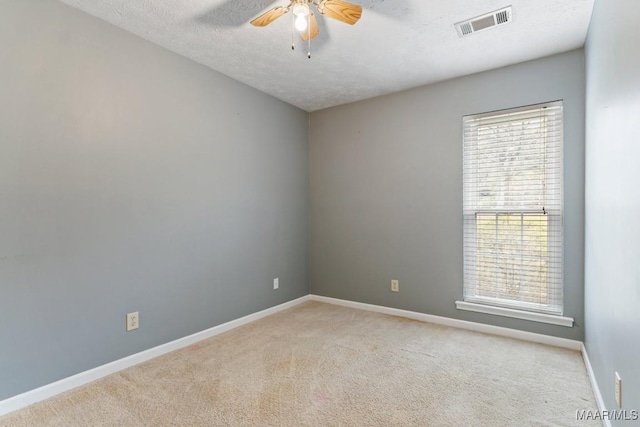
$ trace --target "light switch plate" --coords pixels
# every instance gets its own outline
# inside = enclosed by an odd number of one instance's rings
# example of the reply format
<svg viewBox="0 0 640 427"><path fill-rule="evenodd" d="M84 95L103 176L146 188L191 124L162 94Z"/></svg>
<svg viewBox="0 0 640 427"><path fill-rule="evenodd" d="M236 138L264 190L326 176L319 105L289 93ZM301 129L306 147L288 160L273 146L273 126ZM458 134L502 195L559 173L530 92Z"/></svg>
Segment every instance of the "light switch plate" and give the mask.
<svg viewBox="0 0 640 427"><path fill-rule="evenodd" d="M621 402L622 398L622 384L620 375L616 371L615 374L615 397L619 408L622 408Z"/></svg>

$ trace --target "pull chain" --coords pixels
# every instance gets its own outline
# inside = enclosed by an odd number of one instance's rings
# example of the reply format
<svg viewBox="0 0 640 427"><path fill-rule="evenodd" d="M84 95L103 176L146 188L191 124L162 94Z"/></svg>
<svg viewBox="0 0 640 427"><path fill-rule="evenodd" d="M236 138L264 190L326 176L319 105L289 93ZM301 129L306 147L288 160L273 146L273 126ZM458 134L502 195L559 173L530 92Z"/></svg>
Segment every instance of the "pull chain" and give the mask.
<svg viewBox="0 0 640 427"><path fill-rule="evenodd" d="M292 14L292 32L291 45L291 49L294 50L295 50L294 36L295 36L295 16L296 15Z"/></svg>
<svg viewBox="0 0 640 427"><path fill-rule="evenodd" d="M309 13L308 16L308 58L311 59L311 13Z"/></svg>

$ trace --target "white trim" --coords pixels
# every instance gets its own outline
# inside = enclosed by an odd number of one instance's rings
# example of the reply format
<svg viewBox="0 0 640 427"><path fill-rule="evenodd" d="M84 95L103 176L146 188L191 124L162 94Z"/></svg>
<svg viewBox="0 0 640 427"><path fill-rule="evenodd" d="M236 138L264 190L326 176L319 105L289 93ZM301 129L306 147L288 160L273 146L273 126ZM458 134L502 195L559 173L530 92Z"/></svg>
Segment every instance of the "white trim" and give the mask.
<svg viewBox="0 0 640 427"><path fill-rule="evenodd" d="M28 406L32 404L89 383L98 379L170 352L186 347L195 343L284 310L310 300L402 317L452 327L545 344L568 349L582 351L599 409L604 410L605 407L596 382L582 342L573 340L478 323L398 309L320 296L311 294L243 317L132 355L35 389L9 398L0 402L0 416ZM609 423L605 421L605 427L610 427Z"/></svg>
<svg viewBox="0 0 640 427"><path fill-rule="evenodd" d="M599 411L603 413L607 410L604 401L597 383L596 378L589 359L586 348L583 343L581 351L588 375ZM603 427L611 427L611 422L607 417L603 417Z"/></svg>
<svg viewBox="0 0 640 427"><path fill-rule="evenodd" d="M574 340L546 335L472 322L410 311L375 305L368 304L315 295L311 295L310 299L316 301L358 309L376 312L431 323L484 333L512 338L580 351L582 347L582 342Z"/></svg>
<svg viewBox="0 0 640 427"><path fill-rule="evenodd" d="M456 308L460 310L470 311L519 319L568 327L573 327L574 320L573 318L526 311L495 306L490 305L473 303L464 301L455 301Z"/></svg>
<svg viewBox="0 0 640 427"><path fill-rule="evenodd" d="M86 384L122 370L165 354L188 346L205 339L209 338L300 304L310 299L309 294L297 299L248 315L161 345L97 367L4 400L0 401L0 416L4 415L43 400Z"/></svg>

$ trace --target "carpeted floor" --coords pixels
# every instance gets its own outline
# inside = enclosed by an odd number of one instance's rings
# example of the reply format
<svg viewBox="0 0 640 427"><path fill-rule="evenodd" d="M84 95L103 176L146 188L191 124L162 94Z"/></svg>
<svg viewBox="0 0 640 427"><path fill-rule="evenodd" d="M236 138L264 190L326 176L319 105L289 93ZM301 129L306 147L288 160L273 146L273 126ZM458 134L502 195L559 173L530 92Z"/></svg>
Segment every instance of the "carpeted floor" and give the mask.
<svg viewBox="0 0 640 427"><path fill-rule="evenodd" d="M597 409L582 358L578 352L315 302L309 302L134 367L0 418L1 426L135 426L141 425L212 426L503 426L600 426L599 422L576 421L576 409Z"/></svg>

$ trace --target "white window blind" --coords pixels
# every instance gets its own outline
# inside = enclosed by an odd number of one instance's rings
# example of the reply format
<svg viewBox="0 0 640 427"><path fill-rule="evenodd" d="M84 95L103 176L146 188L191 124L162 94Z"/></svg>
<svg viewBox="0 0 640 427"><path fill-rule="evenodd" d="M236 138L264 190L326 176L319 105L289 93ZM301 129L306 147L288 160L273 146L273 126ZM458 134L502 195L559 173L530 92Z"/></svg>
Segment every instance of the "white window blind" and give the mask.
<svg viewBox="0 0 640 427"><path fill-rule="evenodd" d="M563 113L562 101L551 103L464 117L463 121L464 251L464 301L560 315L563 310Z"/></svg>

